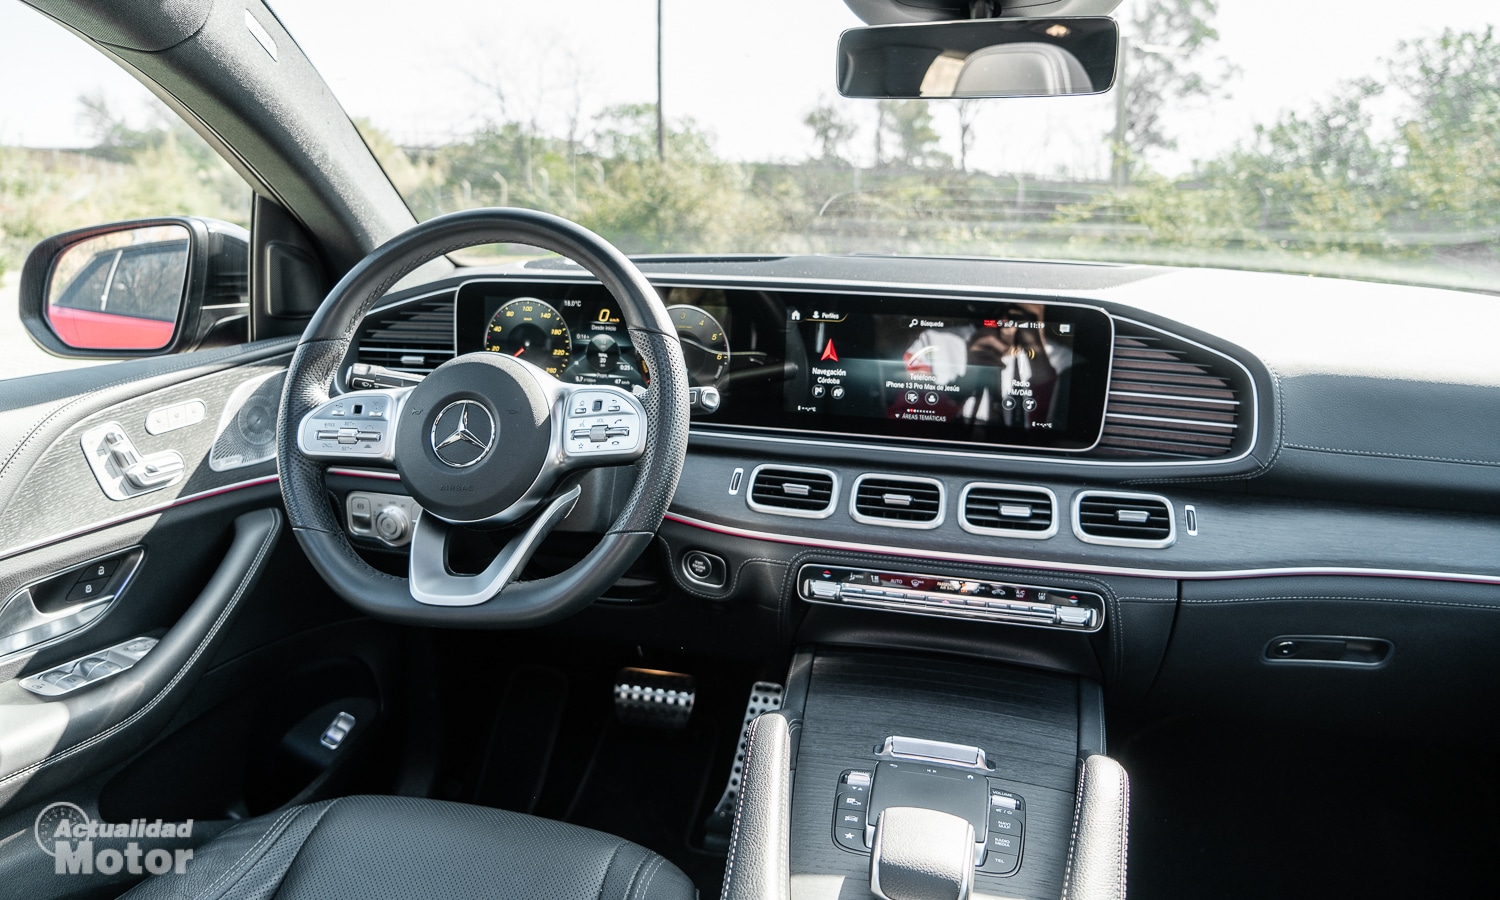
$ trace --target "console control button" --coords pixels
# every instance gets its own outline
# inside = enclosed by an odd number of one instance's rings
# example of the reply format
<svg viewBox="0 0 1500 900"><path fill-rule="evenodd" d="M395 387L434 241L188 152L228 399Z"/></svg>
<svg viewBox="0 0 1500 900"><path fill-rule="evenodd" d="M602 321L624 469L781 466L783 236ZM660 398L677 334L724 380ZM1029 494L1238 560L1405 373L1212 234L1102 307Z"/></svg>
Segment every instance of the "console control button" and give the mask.
<svg viewBox="0 0 1500 900"><path fill-rule="evenodd" d="M721 588L727 584L727 563L722 557L699 550L692 550L684 554L681 565L682 572L689 581L706 587Z"/></svg>
<svg viewBox="0 0 1500 900"><path fill-rule="evenodd" d="M835 842L847 849L863 853L868 851L864 843L864 826L859 828L835 827L834 832Z"/></svg>
<svg viewBox="0 0 1500 900"><path fill-rule="evenodd" d="M847 792L842 792L838 795L837 808L841 811L856 810L862 813L868 807L868 802L867 797L858 794Z"/></svg>
<svg viewBox="0 0 1500 900"><path fill-rule="evenodd" d="M1102 596L1092 592L1006 582L975 581L932 575L849 568L808 563L798 571L798 595L807 602L865 607L967 619L975 619L1085 632L1098 631L1104 623L1105 605Z"/></svg>
<svg viewBox="0 0 1500 900"><path fill-rule="evenodd" d="M981 872L997 875L1010 875L1018 869L1020 860L1019 855L990 850L986 854L985 862L978 868Z"/></svg>
<svg viewBox="0 0 1500 900"><path fill-rule="evenodd" d="M421 507L410 497L402 495L353 491L347 495L345 503L347 531L356 536L377 539L389 547L404 547L410 542L414 524L421 514Z"/></svg>
<svg viewBox="0 0 1500 900"><path fill-rule="evenodd" d="M994 834L1008 834L1021 835L1024 830L1024 820L1014 810L995 809L990 812L989 825L989 833Z"/></svg>
<svg viewBox="0 0 1500 900"><path fill-rule="evenodd" d="M99 681L129 669L156 645L157 639L148 637L139 637L21 679L20 686L31 693L44 697L54 697Z"/></svg>

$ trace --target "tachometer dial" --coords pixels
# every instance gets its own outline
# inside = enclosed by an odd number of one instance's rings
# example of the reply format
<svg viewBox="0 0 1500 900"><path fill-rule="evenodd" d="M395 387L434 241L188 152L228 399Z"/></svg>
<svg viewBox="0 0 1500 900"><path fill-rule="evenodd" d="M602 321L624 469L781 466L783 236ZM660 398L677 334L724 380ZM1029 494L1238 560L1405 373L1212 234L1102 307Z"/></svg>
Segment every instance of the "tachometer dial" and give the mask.
<svg viewBox="0 0 1500 900"><path fill-rule="evenodd" d="M696 385L715 385L728 369L731 353L727 335L719 321L703 309L689 305L668 306L668 313L677 331L682 349L690 382Z"/></svg>
<svg viewBox="0 0 1500 900"><path fill-rule="evenodd" d="M561 313L552 305L534 298L521 297L507 302L498 308L486 328L484 346L486 351L503 353L532 363L555 377L560 375L569 362L571 354L571 332Z"/></svg>

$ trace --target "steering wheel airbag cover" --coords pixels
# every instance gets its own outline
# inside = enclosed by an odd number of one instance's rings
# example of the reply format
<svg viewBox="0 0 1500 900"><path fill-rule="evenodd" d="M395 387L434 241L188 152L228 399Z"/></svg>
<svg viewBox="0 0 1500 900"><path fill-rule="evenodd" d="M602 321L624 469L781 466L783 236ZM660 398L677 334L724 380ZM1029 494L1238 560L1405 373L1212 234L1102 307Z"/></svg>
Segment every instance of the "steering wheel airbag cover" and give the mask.
<svg viewBox="0 0 1500 900"><path fill-rule="evenodd" d="M394 452L403 484L424 509L450 522L480 522L519 501L538 476L550 450L552 421L548 397L522 363L497 353L470 353L440 368L415 388L404 404ZM435 445L452 436L456 415L442 415L455 404L467 400L479 405L483 412L469 408L475 420L482 414L489 417L485 427L474 426L479 435L493 443L473 465L455 466L440 458ZM440 415L444 429L434 430Z"/></svg>

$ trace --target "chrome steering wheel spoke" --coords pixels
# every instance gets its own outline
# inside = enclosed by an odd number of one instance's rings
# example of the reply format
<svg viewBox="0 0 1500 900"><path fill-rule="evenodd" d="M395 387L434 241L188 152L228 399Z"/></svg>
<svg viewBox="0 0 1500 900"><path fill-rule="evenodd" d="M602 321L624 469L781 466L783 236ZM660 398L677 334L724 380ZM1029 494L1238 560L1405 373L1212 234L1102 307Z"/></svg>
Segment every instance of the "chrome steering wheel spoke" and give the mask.
<svg viewBox="0 0 1500 900"><path fill-rule="evenodd" d="M302 455L313 461L335 463L367 463L394 464L396 427L405 401L413 389L409 387L347 392L329 400L307 413L300 422L297 437L297 446Z"/></svg>
<svg viewBox="0 0 1500 900"><path fill-rule="evenodd" d="M462 607L482 604L500 594L521 572L544 538L570 513L581 494L581 487L576 485L571 490L552 499L521 532L510 540L483 572L475 575L455 575L447 567L448 542L455 527L431 515L423 515L417 520L410 548L409 580L411 596L420 603L433 606Z"/></svg>

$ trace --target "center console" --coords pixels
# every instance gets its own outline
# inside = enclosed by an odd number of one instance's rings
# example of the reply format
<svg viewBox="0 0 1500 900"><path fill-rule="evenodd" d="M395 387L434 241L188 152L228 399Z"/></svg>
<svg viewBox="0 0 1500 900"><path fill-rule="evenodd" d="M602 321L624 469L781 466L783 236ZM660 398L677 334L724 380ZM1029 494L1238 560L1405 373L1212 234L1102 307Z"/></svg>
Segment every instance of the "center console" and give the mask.
<svg viewBox="0 0 1500 900"><path fill-rule="evenodd" d="M1123 896L1126 798L1124 771L1106 757L1102 695L1097 683L1082 677L950 658L821 648L800 656L788 684L781 715L788 720L785 760L774 768L791 770L786 832L786 876L791 900L844 900L874 896L897 900L980 897L1037 898ZM746 763L745 789L760 805L749 820L765 831L766 773L762 759ZM731 852L777 843L773 835L751 834L743 823L737 829ZM732 865L725 897L740 898Z"/></svg>

